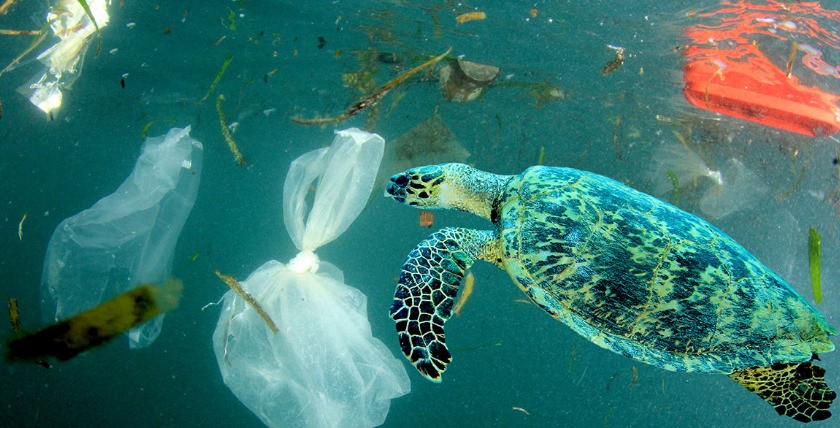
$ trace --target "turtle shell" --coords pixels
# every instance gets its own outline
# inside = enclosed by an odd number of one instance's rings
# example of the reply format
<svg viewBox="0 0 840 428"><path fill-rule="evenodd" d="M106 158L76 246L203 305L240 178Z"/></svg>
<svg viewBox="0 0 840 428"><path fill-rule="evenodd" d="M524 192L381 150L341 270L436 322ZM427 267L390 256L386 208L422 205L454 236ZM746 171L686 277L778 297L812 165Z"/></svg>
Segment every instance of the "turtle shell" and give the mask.
<svg viewBox="0 0 840 428"><path fill-rule="evenodd" d="M501 235L503 263L518 286L541 308L599 346L667 370L727 373L751 367L765 367L780 362L809 361L814 354L835 349L827 335L837 333L814 308L787 283L728 236L700 218L608 178L595 174L567 168L532 167L510 180L494 207L493 220Z"/></svg>

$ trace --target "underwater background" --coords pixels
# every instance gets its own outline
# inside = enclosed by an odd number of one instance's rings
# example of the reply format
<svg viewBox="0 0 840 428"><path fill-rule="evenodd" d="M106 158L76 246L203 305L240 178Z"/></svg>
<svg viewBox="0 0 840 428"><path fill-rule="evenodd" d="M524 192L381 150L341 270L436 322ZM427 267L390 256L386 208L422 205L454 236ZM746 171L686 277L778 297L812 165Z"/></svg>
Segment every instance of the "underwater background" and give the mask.
<svg viewBox="0 0 840 428"><path fill-rule="evenodd" d="M808 233L812 226L822 235L822 302L815 305L834 327L840 325L840 147L833 137L807 137L711 113L689 105L682 95L683 29L701 19L695 12L717 6L717 1L543 1L521 2L369 1L115 1L108 8L112 21L102 29L99 55L95 38L84 59L84 68L51 120L16 90L44 67L30 55L0 78L0 298L18 298L23 328L33 330L46 323L39 291L45 251L56 225L113 192L131 172L144 137L163 135L170 128L192 125L192 136L204 144L204 165L198 197L176 246L171 276L182 279L186 289L178 309L166 315L162 332L150 347L130 352L125 338L46 370L38 365L0 363L0 426L259 426L263 425L224 385L211 347L219 312L217 301L229 288L213 274L215 268L241 280L269 259L287 261L297 253L282 223L282 184L292 159L331 143L335 130L355 126L394 140L430 118L439 117L459 145L434 154L425 147L404 148L402 160L409 163L449 156L489 171L512 175L538 162L593 171L655 195L711 221L782 276L810 302L815 304L809 272ZM524 299L507 274L488 264L474 265L475 291L460 314L445 325L453 360L439 385L423 379L401 355L388 311L404 256L431 231L419 224L418 211L383 198L380 184L366 210L340 238L318 250L319 257L343 269L346 283L366 293L372 330L407 367L413 391L393 401L385 426L675 426L799 426L723 375L665 372L596 347ZM304 126L289 118L337 115L361 96L451 46L453 56L501 67L500 77L477 99L466 104L445 100L435 73L423 72L391 91L377 106L336 125ZM0 29L39 29L50 4L22 1L0 18ZM238 166L224 141L215 104L217 95L224 94L224 113L248 166ZM436 211L433 226L491 227L486 221L464 213ZM0 57L4 66L29 47L33 37L0 35ZM820 355L829 386L840 389L840 352ZM624 64L609 74L601 71L617 54L609 45L625 47ZM816 83L826 92L840 93L840 79L825 75ZM487 17L459 24L455 17L478 9ZM208 100L203 99L228 57L231 61ZM722 172L723 184L704 179L703 169ZM823 61L840 64L839 51L825 50ZM674 185L669 174L701 170ZM386 161L382 171L396 173L406 164ZM774 47L782 68L790 47ZM840 21L826 19L822 26L840 33ZM11 338L11 326L3 321L0 335ZM838 416L814 426L837 426Z"/></svg>

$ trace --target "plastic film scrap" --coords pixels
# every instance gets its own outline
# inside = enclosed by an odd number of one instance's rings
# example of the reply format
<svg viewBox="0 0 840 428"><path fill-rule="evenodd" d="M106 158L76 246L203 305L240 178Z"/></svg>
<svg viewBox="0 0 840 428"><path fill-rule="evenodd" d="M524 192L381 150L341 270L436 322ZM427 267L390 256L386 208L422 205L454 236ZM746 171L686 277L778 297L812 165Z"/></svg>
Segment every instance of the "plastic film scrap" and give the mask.
<svg viewBox="0 0 840 428"><path fill-rule="evenodd" d="M114 193L101 199L90 208L64 220L57 227L48 245L42 278L41 294L44 312L50 322L68 318L143 283L162 283L169 276L175 246L181 230L193 206L201 175L203 148L201 143L191 138L187 129L172 129L164 136L147 139L131 174ZM143 347L152 343L159 334L162 324L162 315L144 324L133 328L129 334L131 348Z"/></svg>

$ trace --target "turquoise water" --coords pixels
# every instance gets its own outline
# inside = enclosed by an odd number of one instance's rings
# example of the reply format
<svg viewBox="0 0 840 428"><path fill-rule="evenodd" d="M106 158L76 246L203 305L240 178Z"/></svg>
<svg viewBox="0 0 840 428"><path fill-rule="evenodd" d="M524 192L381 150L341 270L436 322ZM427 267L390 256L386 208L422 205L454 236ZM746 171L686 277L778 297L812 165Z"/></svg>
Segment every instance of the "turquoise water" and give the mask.
<svg viewBox="0 0 840 428"><path fill-rule="evenodd" d="M708 219L741 243L813 302L808 266L807 229L814 226L822 235L823 302L817 306L834 326L840 325L840 213L836 139L804 137L704 112L689 105L681 95L681 29L693 21L685 14L699 2L548 2L481 4L422 1L200 2L128 2L110 5L111 23L103 29L101 54L88 50L82 74L51 121L16 90L43 67L29 55L21 66L0 77L3 116L0 120L0 270L2 298L18 298L24 327L41 326L39 286L46 246L56 225L114 191L130 172L140 151L143 127L151 121L150 137L187 124L205 147L204 170L197 201L177 244L172 273L187 285L180 307L166 317L162 334L150 348L130 352L123 337L98 350L46 370L36 365L4 365L0 393L0 425L18 426L261 426L261 422L223 385L210 340L219 314L215 303L228 288L212 274L214 268L242 279L268 259L289 260L296 252L282 223L282 183L290 162L303 153L330 144L334 130L357 125L392 141L437 112L479 168L509 175L537 162L544 148L544 163L591 170L652 193L664 181L659 148L687 138L710 167L722 170L735 158L758 179L738 188L735 180L711 193L719 205L739 208L717 219L704 212L702 201L711 184L706 179L688 180L678 197L671 191L658 195ZM447 322L447 343L455 356L440 385L426 381L406 362L413 392L393 401L385 426L795 426L799 424L776 415L771 407L724 376L670 373L640 364L589 344L534 306L516 301L524 298L504 272L484 263L474 267L475 291L461 315ZM317 253L343 270L348 283L367 294L372 330L397 356L401 355L388 311L404 255L430 231L418 225L418 212L377 196L347 232ZM398 55L397 63L381 62L373 78L378 86L451 45L453 54L501 67L500 79L481 98L466 105L445 101L435 77L421 74L386 96L377 107L336 126L304 126L292 123L290 116L336 115L359 98L359 91L342 83L342 74L360 70L358 51L373 49ZM0 18L0 28L37 29L44 23L45 7L26 1ZM222 93L228 122L239 122L234 136L249 165L237 167L222 137L213 100ZM462 213L436 212L435 226L490 227L484 221ZM3 66L29 45L30 37L0 36ZM840 388L840 353L821 355L830 386ZM538 103L532 92L543 81L563 89L564 99ZM626 47L625 66L604 77L600 69L615 56L608 44ZM228 54L233 60L208 101L200 102ZM487 13L487 19L456 25L454 17L475 7ZM826 77L823 89L840 93L840 82ZM823 59L837 65L840 53L830 50ZM24 212L28 213L20 240L17 227ZM1 323L0 334L11 335L9 324Z"/></svg>

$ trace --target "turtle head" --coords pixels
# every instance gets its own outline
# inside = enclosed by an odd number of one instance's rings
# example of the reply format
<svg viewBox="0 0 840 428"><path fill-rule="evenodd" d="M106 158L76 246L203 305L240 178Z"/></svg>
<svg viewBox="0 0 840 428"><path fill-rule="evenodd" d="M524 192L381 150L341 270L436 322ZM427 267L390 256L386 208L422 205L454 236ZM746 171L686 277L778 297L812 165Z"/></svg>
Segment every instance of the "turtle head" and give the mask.
<svg viewBox="0 0 840 428"><path fill-rule="evenodd" d="M502 176L481 171L464 164L453 163L413 168L392 176L386 188L386 194L398 202L426 209L453 208L469 212L489 219L494 202L501 193L503 187L509 176Z"/></svg>
<svg viewBox="0 0 840 428"><path fill-rule="evenodd" d="M391 197L398 202L414 206L433 208L444 208L439 201L439 194L441 190L441 186L445 181L445 165L431 165L411 169L392 176L386 188L386 195Z"/></svg>

